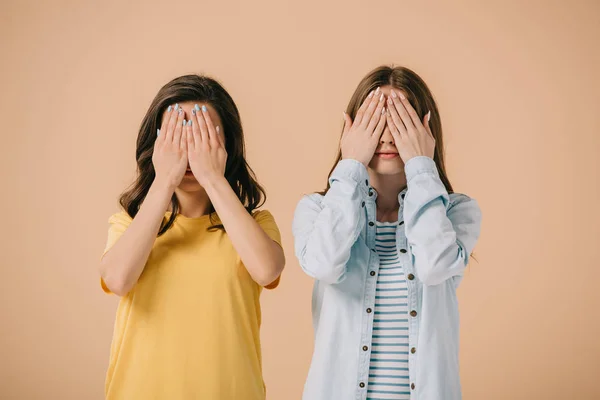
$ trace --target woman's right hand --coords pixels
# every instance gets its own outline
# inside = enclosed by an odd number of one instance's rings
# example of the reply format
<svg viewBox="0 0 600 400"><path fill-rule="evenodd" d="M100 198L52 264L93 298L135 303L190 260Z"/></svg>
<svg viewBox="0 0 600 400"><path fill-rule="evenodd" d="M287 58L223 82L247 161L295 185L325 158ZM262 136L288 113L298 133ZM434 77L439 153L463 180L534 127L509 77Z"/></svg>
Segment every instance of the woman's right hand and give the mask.
<svg viewBox="0 0 600 400"><path fill-rule="evenodd" d="M161 128L157 133L152 159L156 174L155 181L163 183L174 189L180 184L182 180L188 165L187 154L187 139L183 127L183 123L185 114L182 108L177 105L169 107L163 116Z"/></svg>
<svg viewBox="0 0 600 400"><path fill-rule="evenodd" d="M353 122L348 113L344 113L345 123L341 143L342 159L354 159L368 166L378 145L379 139L384 129L386 121L384 94L378 87L377 90L370 93L359 109Z"/></svg>

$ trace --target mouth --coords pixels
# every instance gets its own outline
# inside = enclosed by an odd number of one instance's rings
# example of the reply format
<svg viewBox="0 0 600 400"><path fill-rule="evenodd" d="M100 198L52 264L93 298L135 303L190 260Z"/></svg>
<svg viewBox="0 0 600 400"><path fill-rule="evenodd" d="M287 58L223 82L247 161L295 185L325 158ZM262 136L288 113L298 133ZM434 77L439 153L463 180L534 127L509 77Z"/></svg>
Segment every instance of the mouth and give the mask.
<svg viewBox="0 0 600 400"><path fill-rule="evenodd" d="M374 154L382 159L393 159L398 157L399 155L398 153L394 152L378 152Z"/></svg>

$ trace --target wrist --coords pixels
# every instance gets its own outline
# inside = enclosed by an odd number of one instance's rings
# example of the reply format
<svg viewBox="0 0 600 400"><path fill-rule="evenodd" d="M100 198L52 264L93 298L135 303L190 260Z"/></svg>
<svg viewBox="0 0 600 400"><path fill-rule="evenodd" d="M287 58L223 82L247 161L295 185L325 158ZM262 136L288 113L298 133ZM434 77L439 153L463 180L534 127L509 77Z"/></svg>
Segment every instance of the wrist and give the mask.
<svg viewBox="0 0 600 400"><path fill-rule="evenodd" d="M170 198L175 191L177 186L173 180L163 177L156 176L149 190L148 195L153 194L157 194L165 196Z"/></svg>
<svg viewBox="0 0 600 400"><path fill-rule="evenodd" d="M203 180L202 185L209 195L211 191L213 191L224 185L229 187L229 183L223 175L214 174L205 176Z"/></svg>

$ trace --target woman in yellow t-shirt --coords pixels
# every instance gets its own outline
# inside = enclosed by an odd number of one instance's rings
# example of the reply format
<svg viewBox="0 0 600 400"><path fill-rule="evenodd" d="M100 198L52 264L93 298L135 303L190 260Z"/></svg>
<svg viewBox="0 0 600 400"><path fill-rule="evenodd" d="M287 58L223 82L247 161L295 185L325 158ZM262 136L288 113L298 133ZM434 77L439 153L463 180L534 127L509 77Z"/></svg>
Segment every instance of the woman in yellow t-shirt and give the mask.
<svg viewBox="0 0 600 400"><path fill-rule="evenodd" d="M107 244L99 267L103 291L121 296L117 312L105 389L107 399L140 400L160 399L257 400L266 398L262 375L260 337L261 313L259 299L262 288L276 288L285 263L279 231L272 215L267 211L256 211L264 203L265 194L245 160L243 132L237 107L225 89L213 79L194 74L173 79L159 91L142 122L137 141L136 155L138 174L135 184L119 198L123 211L111 216Z"/></svg>

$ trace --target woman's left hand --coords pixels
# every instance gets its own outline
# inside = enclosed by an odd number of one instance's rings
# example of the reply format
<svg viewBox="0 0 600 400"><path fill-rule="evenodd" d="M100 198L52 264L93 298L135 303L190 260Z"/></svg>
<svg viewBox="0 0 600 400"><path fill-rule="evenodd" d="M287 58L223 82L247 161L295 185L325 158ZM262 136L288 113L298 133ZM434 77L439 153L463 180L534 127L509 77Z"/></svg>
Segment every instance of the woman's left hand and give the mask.
<svg viewBox="0 0 600 400"><path fill-rule="evenodd" d="M205 105L201 108L195 106L191 120L192 126L186 125L188 142L188 158L191 170L198 182L204 187L216 178L221 178L224 176L227 158L223 134L217 125L216 129Z"/></svg>
<svg viewBox="0 0 600 400"><path fill-rule="evenodd" d="M393 137L400 156L405 164L413 157L421 156L434 157L435 147L435 140L431 132L429 125L430 112L427 113L421 121L416 112L406 97L400 92L393 89L388 97L387 118L387 122Z"/></svg>

